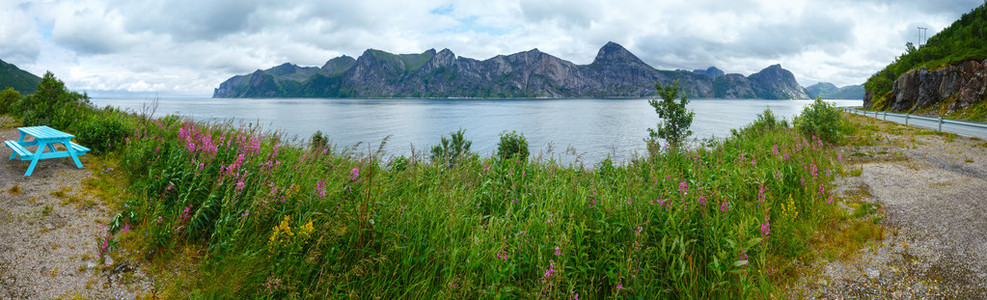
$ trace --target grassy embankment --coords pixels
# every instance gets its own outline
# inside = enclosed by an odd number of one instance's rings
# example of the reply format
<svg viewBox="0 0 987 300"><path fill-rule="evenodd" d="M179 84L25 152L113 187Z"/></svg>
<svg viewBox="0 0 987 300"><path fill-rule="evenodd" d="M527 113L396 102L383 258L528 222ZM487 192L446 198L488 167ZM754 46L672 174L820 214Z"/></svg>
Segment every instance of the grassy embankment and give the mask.
<svg viewBox="0 0 987 300"><path fill-rule="evenodd" d="M124 245L141 249L121 255L162 267L174 262L192 263L195 276L169 278L162 288L174 296L186 294L209 297L265 296L278 297L394 296L403 297L576 297L622 296L767 297L798 272L793 260L814 257L811 245L829 245L840 253L843 240L860 240L853 236L820 236L848 231L845 226L834 226L850 218L829 194L831 178L841 171L840 158L827 144L765 119L710 147L681 152L671 151L616 167L607 160L588 170L542 161L468 159L450 167L410 156L383 163L379 156L340 153L331 149L308 149L287 144L276 134L261 134L256 128L198 124L175 117L152 120L129 118L134 130L123 150L107 155L119 165L112 181L127 181L118 217L111 222L107 246Z"/></svg>
<svg viewBox="0 0 987 300"><path fill-rule="evenodd" d="M615 166L608 159L589 170L545 161L469 157L451 166L416 157L399 157L385 163L377 153L355 154L330 148L293 145L275 133L262 134L259 128L197 123L174 116L155 119L85 105L48 105L41 96L28 97L14 105L14 113L31 122L43 122L34 111L65 106L52 121L84 140L107 166L91 184L119 210L98 250L124 261L139 261L156 279L155 290L168 296L201 298L366 296L430 298L525 297L617 297L768 298L799 273L794 261L847 253L871 235L871 222L855 221L830 194L830 179L842 172L841 157L832 146L812 136L806 137L767 114L726 140L688 151L664 151L655 156ZM46 74L43 91L65 89Z"/></svg>

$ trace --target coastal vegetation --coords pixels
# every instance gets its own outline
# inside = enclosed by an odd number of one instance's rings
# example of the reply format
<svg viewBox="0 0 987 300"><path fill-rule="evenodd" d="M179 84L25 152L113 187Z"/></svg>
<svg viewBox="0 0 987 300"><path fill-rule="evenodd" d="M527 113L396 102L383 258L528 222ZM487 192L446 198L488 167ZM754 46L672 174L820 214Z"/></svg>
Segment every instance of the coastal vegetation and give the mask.
<svg viewBox="0 0 987 300"><path fill-rule="evenodd" d="M872 108L881 110L888 109L888 102L895 80L909 71L922 68L936 69L970 60L982 60L987 59L987 22L987 7L982 5L965 14L959 19L917 47L912 42L906 43L906 51L892 63L876 74L869 78L865 84L865 89L874 96Z"/></svg>
<svg viewBox="0 0 987 300"><path fill-rule="evenodd" d="M503 133L495 157L472 156L463 131L454 133L427 158L417 154L388 159L379 151L334 148L321 131L305 144L251 125L197 122L177 116L158 118L93 107L82 97L59 98L68 93L52 75L37 95L21 98L12 113L27 121L31 111L54 109L57 118L40 119L105 145L98 157L110 170L96 175L95 183L118 210L98 242L100 254L115 260L140 263L159 278L155 288L169 298L326 298L349 297L413 298L771 298L796 270L794 260L813 256L812 246L832 224L851 218L832 193L831 179L842 173L842 155L820 133L842 134L843 130L809 129L841 126L841 118L830 118L831 106L816 105L806 109L793 128L766 109L753 124L734 132L732 136L694 148L676 147L662 149L622 164L606 159L588 169L545 160L528 160L527 142L520 132Z"/></svg>

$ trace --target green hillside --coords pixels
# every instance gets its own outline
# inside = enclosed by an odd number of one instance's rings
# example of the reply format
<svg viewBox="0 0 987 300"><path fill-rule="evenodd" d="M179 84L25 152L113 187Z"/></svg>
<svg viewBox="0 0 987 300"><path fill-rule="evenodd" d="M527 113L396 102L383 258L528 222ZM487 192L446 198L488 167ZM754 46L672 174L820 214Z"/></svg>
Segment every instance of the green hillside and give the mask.
<svg viewBox="0 0 987 300"><path fill-rule="evenodd" d="M14 65L5 62L0 59L0 90L12 87L23 95L32 94L36 91L37 86L41 79L40 77L20 69Z"/></svg>
<svg viewBox="0 0 987 300"><path fill-rule="evenodd" d="M968 60L981 60L987 58L987 14L987 10L984 6L980 6L965 14L958 20L937 34L927 40L926 44L917 49L909 43L905 52L892 63L870 78L865 84L865 89L873 94L875 108L882 109L886 102L886 97L890 94L894 81L900 76L909 71L923 67L934 69Z"/></svg>

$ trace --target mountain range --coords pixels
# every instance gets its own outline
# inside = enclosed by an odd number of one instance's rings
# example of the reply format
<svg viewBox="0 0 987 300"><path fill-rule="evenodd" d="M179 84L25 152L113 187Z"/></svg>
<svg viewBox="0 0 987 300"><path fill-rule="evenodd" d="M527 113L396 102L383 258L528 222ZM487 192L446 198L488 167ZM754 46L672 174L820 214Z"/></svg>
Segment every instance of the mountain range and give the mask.
<svg viewBox="0 0 987 300"><path fill-rule="evenodd" d="M329 60L321 67L302 67L289 63L243 75L236 75L220 84L214 91L213 98L285 98L302 97L325 98L459 97L480 98L589 98L652 97L655 93L654 83L658 81L664 83L679 82L684 92L691 98L776 99L805 99L809 97L805 89L798 84L792 73L778 65L772 65L752 75L726 74L714 67L696 72L680 70L672 71L655 69L617 43L609 42L600 49L593 62L587 65L578 65L535 49L508 55L499 55L483 61L457 56L447 48L440 51L431 49L419 54L392 54L384 51L369 49L357 58L343 55Z"/></svg>
<svg viewBox="0 0 987 300"><path fill-rule="evenodd" d="M865 89L863 85L851 85L842 87L838 87L831 83L825 82L821 82L805 88L809 97L813 99L817 97L824 99L851 99L858 100L863 99L865 93Z"/></svg>
<svg viewBox="0 0 987 300"><path fill-rule="evenodd" d="M7 63L0 59L0 90L3 90L9 87L11 87L23 95L32 94L36 91L38 83L41 81L41 78L35 75L23 70L12 64Z"/></svg>

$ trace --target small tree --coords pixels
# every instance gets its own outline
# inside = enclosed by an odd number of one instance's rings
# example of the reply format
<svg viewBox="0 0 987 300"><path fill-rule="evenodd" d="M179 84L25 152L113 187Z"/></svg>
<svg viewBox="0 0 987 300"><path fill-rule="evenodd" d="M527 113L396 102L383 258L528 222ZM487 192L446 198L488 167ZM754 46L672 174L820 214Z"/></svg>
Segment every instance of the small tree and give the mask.
<svg viewBox="0 0 987 300"><path fill-rule="evenodd" d="M822 101L818 96L813 103L805 107L800 115L794 121L797 130L807 137L814 136L826 142L833 143L839 142L842 138L845 131L842 124L843 120L841 111L834 104Z"/></svg>
<svg viewBox="0 0 987 300"><path fill-rule="evenodd" d="M500 140L498 144L497 155L501 160L505 160L516 159L520 161L526 161L530 153L528 147L528 143L523 134L515 131L507 132L506 130L500 134Z"/></svg>
<svg viewBox="0 0 987 300"><path fill-rule="evenodd" d="M0 114L4 114L12 111L11 107L12 107L14 103L20 99L20 93L12 88L13 87L9 87L1 92L0 93Z"/></svg>
<svg viewBox="0 0 987 300"><path fill-rule="evenodd" d="M678 149L686 137L693 133L689 128L693 120L694 114L691 110L687 110L686 106L688 102L686 95L680 95L679 83L675 82L672 84L662 84L659 82L655 82L655 87L660 98L654 98L649 100L649 104L654 107L657 114L662 120L658 121L658 129L648 128L650 138L646 140L649 152L653 154L658 152L661 148L657 139L665 139L672 148ZM675 100L679 97L679 101Z"/></svg>
<svg viewBox="0 0 987 300"><path fill-rule="evenodd" d="M440 144L432 147L431 152L431 157L432 159L446 164L451 167L458 163L459 161L469 157L471 155L470 148L472 143L473 142L464 138L465 129L461 129L455 132L451 132L449 138L441 137Z"/></svg>

